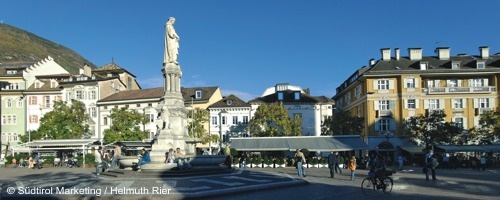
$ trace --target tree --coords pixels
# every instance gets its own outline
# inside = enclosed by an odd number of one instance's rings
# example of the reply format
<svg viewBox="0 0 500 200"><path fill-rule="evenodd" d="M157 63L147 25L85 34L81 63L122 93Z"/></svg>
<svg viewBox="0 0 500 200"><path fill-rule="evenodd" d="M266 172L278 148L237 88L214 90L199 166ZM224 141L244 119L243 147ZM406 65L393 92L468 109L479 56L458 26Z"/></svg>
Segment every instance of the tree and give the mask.
<svg viewBox="0 0 500 200"><path fill-rule="evenodd" d="M322 135L344 135L358 133L362 133L363 125L363 118L351 115L350 111L339 111L332 114L334 115L325 119L322 125L321 132Z"/></svg>
<svg viewBox="0 0 500 200"><path fill-rule="evenodd" d="M148 122L148 118L145 114L140 113L136 110L129 110L125 107L120 108L113 108L111 112L110 117L112 122L109 129L104 130L104 143L112 143L120 141L139 141L146 138L148 134L144 131L141 130L141 126Z"/></svg>
<svg viewBox="0 0 500 200"><path fill-rule="evenodd" d="M264 104L260 105L254 115L250 122L249 127L250 132L256 137L264 137L287 136L296 136L301 135L301 128L302 120L300 115L295 115L295 119L291 119L288 114L288 112L283 106L282 102L278 102L280 103Z"/></svg>
<svg viewBox="0 0 500 200"><path fill-rule="evenodd" d="M197 108L192 112L190 113L192 121L188 125L187 127L189 134L190 137L200 139L202 143L218 142L219 140L219 136L214 134L210 134L204 127L204 123L205 124L210 121L209 120L209 113L205 110L198 108Z"/></svg>
<svg viewBox="0 0 500 200"><path fill-rule="evenodd" d="M20 138L22 142L27 142L29 136L32 140L36 140L44 138L47 139L80 139L84 137L89 131L89 126L87 122L89 118L86 113L86 109L85 105L81 102L76 100L71 100L71 104L68 105L67 102L59 101L54 101L53 110L45 114L40 120L40 127L35 131L30 131L30 135L26 134Z"/></svg>
<svg viewBox="0 0 500 200"><path fill-rule="evenodd" d="M500 110L497 109L496 111L492 111L486 112L480 115L479 124L480 126L476 128L471 131L472 134L471 137L472 140L476 141L476 143L482 143L487 141L492 142L497 141L500 137Z"/></svg>
<svg viewBox="0 0 500 200"><path fill-rule="evenodd" d="M463 129L458 127L450 122L443 122L446 115L443 110L435 110L430 113L428 117L422 114L415 116L411 117L405 122L410 131L410 137L414 140L423 142L426 148L429 148L433 143L442 144L449 144L454 142L454 138L463 132Z"/></svg>

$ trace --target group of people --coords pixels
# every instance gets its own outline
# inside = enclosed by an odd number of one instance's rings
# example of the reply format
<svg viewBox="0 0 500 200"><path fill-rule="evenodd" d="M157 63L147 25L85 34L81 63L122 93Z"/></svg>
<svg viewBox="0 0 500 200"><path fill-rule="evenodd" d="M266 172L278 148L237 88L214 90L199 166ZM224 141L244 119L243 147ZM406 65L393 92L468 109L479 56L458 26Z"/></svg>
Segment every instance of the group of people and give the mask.
<svg viewBox="0 0 500 200"><path fill-rule="evenodd" d="M19 164L17 160L14 156L11 161L12 163L12 167L14 168L21 167L25 167L33 169L38 168L36 169L41 169L42 167L42 162L40 159L40 155L37 153L35 153L35 157L34 158L31 156L25 159L23 158L19 159Z"/></svg>
<svg viewBox="0 0 500 200"><path fill-rule="evenodd" d="M95 162L96 171L96 175L100 175L101 170L103 171L101 172L112 170L116 168L118 160L121 158L122 154L121 148L118 144L114 144L113 154L112 158L108 153L103 150L102 146L98 146L100 147L94 152ZM111 161L111 166L110 164Z"/></svg>
<svg viewBox="0 0 500 200"><path fill-rule="evenodd" d="M173 164L173 163L177 163L177 166L179 170L188 169L192 168L188 160L184 154L182 153L180 148L179 147L175 149L175 153L173 149L169 149L169 151L165 153L165 158L164 163Z"/></svg>

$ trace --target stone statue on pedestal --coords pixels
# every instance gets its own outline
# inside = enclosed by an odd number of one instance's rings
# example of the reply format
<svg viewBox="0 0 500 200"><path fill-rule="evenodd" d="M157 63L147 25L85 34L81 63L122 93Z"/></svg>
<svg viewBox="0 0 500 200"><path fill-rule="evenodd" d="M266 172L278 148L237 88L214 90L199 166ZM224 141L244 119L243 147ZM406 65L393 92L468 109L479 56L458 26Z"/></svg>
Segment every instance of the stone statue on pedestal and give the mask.
<svg viewBox="0 0 500 200"><path fill-rule="evenodd" d="M171 63L178 64L177 60L178 54L179 42L180 38L177 34L173 26L175 22L175 18L171 16L166 24L165 30L166 28L167 37L165 37L165 54L164 59L165 57L164 63Z"/></svg>

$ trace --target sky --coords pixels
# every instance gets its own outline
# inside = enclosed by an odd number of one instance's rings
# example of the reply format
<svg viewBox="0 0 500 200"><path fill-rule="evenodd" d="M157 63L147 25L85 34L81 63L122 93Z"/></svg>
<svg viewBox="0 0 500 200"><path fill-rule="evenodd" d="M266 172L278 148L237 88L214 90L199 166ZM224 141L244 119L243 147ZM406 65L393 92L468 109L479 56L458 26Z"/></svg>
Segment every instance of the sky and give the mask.
<svg viewBox="0 0 500 200"><path fill-rule="evenodd" d="M233 94L246 101L259 97L268 88L282 82L310 89L311 95L333 97L337 87L359 68L368 65L370 59L381 59L380 48L401 48L401 56L408 56L407 48L423 48L423 56L435 56L434 50L438 47L449 47L452 55L463 53L478 55L480 46L490 46L490 54L500 52L500 15L498 11L500 1L490 0L382 0L378 1L366 0L183 0L142 1L122 0L76 0L72 1L56 0L0 0L0 22L17 27L72 49L97 66L102 66L112 62L134 74L143 89L163 86L163 80L161 72L164 50L165 23L169 17L176 17L175 29L180 38L180 44L178 60L183 73L181 87L203 87L218 86L224 96Z"/></svg>

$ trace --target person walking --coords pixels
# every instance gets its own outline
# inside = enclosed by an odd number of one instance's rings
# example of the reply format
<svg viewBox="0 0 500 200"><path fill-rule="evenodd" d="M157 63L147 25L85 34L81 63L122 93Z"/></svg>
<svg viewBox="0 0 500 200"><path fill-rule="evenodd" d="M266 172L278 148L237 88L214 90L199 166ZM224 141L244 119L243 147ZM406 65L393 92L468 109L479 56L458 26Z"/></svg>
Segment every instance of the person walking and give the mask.
<svg viewBox="0 0 500 200"><path fill-rule="evenodd" d="M338 164L338 162L337 158L334 153L335 152L331 151L328 157L329 161L328 165L329 163L330 178L334 178L335 176L336 164Z"/></svg>
<svg viewBox="0 0 500 200"><path fill-rule="evenodd" d="M487 160L485 156L482 156L480 159L480 164L482 171L485 171L486 167L486 164Z"/></svg>
<svg viewBox="0 0 500 200"><path fill-rule="evenodd" d="M399 170L401 171L403 169L404 161L405 160L403 156L401 155L399 155L398 158Z"/></svg>
<svg viewBox="0 0 500 200"><path fill-rule="evenodd" d="M228 168L230 169L232 168L233 158L231 154L230 144L228 142L225 147L224 152L226 156Z"/></svg>
<svg viewBox="0 0 500 200"><path fill-rule="evenodd" d="M355 176L356 164L357 163L356 160L355 156L352 156L350 160L349 161L348 165L348 169L351 170L351 177L350 181L354 181Z"/></svg>
<svg viewBox="0 0 500 200"><path fill-rule="evenodd" d="M335 152L335 161L336 159L335 168L335 172L338 173L342 173L342 171L340 167L339 168L340 161L341 163L340 157L338 152Z"/></svg>
<svg viewBox="0 0 500 200"><path fill-rule="evenodd" d="M429 150L425 157L425 162L427 169L428 170L424 170L426 175L426 180L429 180L429 169L431 172L432 176L432 180L437 180L435 173L435 169L438 165L438 163L437 159L433 153L433 151L431 150Z"/></svg>
<svg viewBox="0 0 500 200"><path fill-rule="evenodd" d="M102 148L100 145L97 151L96 149L94 152L95 159L96 175L99 176L100 174L100 169L102 161L102 156L101 152Z"/></svg>
<svg viewBox="0 0 500 200"><path fill-rule="evenodd" d="M304 165L306 164L306 160L304 155L301 151L300 149L296 149L295 157L297 165L298 175L300 177L306 177L306 173L303 166Z"/></svg>

